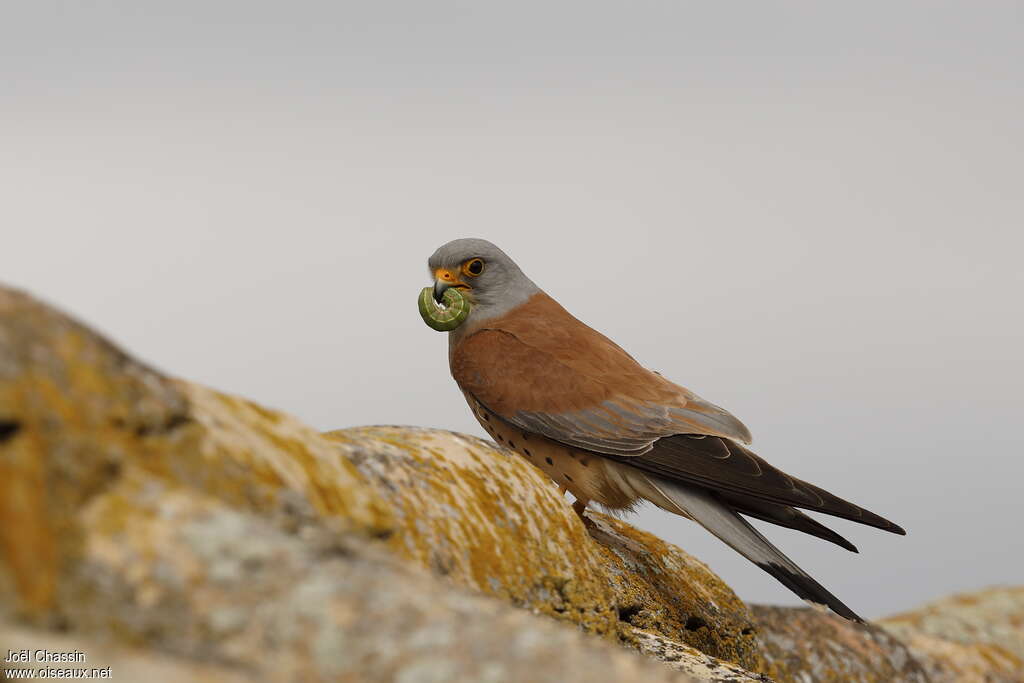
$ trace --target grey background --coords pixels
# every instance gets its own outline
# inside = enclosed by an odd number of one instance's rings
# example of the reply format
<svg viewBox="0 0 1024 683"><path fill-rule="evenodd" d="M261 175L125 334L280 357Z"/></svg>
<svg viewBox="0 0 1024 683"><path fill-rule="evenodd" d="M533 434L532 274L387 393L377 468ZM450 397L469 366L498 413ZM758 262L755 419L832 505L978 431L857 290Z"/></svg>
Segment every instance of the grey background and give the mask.
<svg viewBox="0 0 1024 683"><path fill-rule="evenodd" d="M839 521L834 525L862 548L859 556L781 529L770 533L803 567L868 617L899 610L952 591L1022 581L1021 433L1022 147L1024 42L1021 3L679 3L351 3L51 2L4 3L0 23L0 280L26 288L100 328L135 354L165 370L290 411L320 428L379 423L420 424L481 434L447 374L444 337L421 324L413 300L427 281L425 259L438 244L462 235L490 238L508 251L533 279L582 319L615 339L642 362L732 410L752 428L758 452L781 467L895 519L911 532L904 539ZM705 559L747 599L790 604L790 593L690 523L647 509L633 520Z"/></svg>

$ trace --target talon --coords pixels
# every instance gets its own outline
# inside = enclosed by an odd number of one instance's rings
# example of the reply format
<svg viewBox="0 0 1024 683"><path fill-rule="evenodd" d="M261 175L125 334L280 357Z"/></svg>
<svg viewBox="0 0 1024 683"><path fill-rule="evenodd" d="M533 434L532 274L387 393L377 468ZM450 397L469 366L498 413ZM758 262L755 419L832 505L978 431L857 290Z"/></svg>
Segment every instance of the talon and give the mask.
<svg viewBox="0 0 1024 683"><path fill-rule="evenodd" d="M574 511L587 528L594 526L594 522L589 518L584 515L586 507L589 502L588 500L578 499L573 503L572 507Z"/></svg>

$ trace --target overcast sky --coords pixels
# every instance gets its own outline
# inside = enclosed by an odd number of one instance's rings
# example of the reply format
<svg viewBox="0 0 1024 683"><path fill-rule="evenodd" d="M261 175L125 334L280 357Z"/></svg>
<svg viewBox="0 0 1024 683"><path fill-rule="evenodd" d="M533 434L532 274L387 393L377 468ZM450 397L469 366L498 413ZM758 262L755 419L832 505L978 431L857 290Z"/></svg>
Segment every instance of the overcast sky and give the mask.
<svg viewBox="0 0 1024 683"><path fill-rule="evenodd" d="M834 526L862 548L859 556L786 530L769 531L780 547L856 610L877 617L957 590L1024 581L1022 419L1024 163L1024 18L1021 3L440 2L308 3L60 2L5 3L0 21L0 280L26 289L87 321L145 360L166 371L294 413L320 429L381 423L428 425L482 435L447 372L446 340L419 320L413 299L427 282L426 258L439 244L464 235L492 239L571 312L620 343L643 363L732 411L752 429L757 452L781 468L892 518L910 531L905 539L837 520ZM748 601L796 603L787 590L689 522L647 509L631 519L709 562Z"/></svg>

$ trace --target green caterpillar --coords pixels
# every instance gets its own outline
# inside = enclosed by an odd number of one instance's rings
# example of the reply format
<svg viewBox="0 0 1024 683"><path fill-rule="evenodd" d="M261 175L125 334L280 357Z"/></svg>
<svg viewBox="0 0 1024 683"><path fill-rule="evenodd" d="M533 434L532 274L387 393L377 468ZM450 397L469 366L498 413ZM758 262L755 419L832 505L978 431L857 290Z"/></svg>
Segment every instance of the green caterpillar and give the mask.
<svg viewBox="0 0 1024 683"><path fill-rule="evenodd" d="M441 331L450 331L456 329L468 317L470 310L470 303L456 288L445 289L443 296L443 307L434 300L432 287L426 287L421 292L418 299L418 305L419 311L425 323L434 330Z"/></svg>

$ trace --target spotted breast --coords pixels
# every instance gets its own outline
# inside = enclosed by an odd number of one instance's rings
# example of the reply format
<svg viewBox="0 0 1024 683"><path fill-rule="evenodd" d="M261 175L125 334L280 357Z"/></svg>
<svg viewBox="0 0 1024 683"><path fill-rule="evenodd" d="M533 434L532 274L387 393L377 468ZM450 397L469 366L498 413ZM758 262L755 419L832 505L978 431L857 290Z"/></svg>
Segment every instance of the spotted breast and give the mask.
<svg viewBox="0 0 1024 683"><path fill-rule="evenodd" d="M553 481L573 494L577 501L577 512L581 512L588 502L593 501L614 510L631 508L637 501L637 496L625 491L615 483L617 477L609 476L608 467L619 467L617 464L588 451L564 445L537 434L529 434L508 423L465 392L464 396L478 422L497 443L515 452L540 469Z"/></svg>

